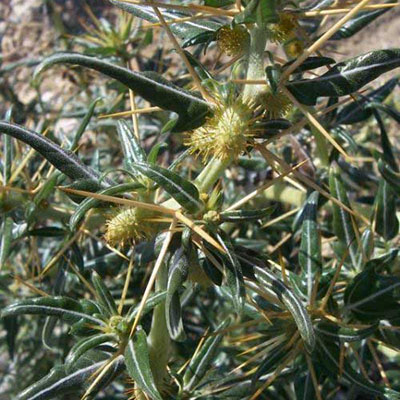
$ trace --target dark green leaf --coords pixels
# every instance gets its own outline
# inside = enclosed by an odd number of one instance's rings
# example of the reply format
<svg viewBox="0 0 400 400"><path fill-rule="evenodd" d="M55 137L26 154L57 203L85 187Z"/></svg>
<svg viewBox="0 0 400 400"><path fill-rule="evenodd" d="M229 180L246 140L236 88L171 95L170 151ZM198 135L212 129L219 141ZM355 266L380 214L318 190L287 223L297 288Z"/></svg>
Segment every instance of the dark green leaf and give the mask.
<svg viewBox="0 0 400 400"><path fill-rule="evenodd" d="M186 337L182 321L181 310L181 305L179 292L188 275L188 261L183 249L181 246L175 253L171 261L168 272L167 295L165 302L165 307L167 327L170 335L173 340L180 341L184 341Z"/></svg>
<svg viewBox="0 0 400 400"><path fill-rule="evenodd" d="M302 277L306 280L307 296L310 302L314 283L315 285L315 276L317 272L322 270L321 241L317 221L318 192L314 192L308 197L304 212L304 217L302 227L301 243L299 253L299 264L302 271Z"/></svg>
<svg viewBox="0 0 400 400"><path fill-rule="evenodd" d="M221 221L226 222L237 222L249 220L256 220L263 219L271 215L275 208L274 206L256 210L245 210L225 211L220 214Z"/></svg>
<svg viewBox="0 0 400 400"><path fill-rule="evenodd" d="M166 299L167 293L165 290L164 292L156 293L153 295L149 296L149 297L146 302L145 306L141 314L144 315L151 311L151 310ZM139 310L140 305L136 305L131 308L127 314L126 319L127 320L129 325L132 324Z"/></svg>
<svg viewBox="0 0 400 400"><path fill-rule="evenodd" d="M398 84L399 80L398 78L393 78L388 81L382 86L374 90L367 95L363 96L355 101L345 106L338 114L336 119L338 124L352 124L356 123L361 122L369 118L372 114L372 109L368 105L372 102L382 103L393 91Z"/></svg>
<svg viewBox="0 0 400 400"><path fill-rule="evenodd" d="M85 359L83 363L67 373L67 367L63 365L54 367L49 374L23 391L19 396L17 400L53 400L60 396L75 393L85 387L89 386L90 382L90 377L105 364L105 360L94 362L89 359ZM122 370L123 364L123 357L119 356L113 363L112 367L106 375L106 379L102 386L110 380L110 376L115 376L118 372ZM101 385L97 390L98 392L101 388Z"/></svg>
<svg viewBox="0 0 400 400"><path fill-rule="evenodd" d="M213 361L219 346L223 338L224 334L215 332L206 339L198 352L191 360L187 367L183 377L184 389L190 391L196 387L209 369L210 365ZM216 328L216 332L224 330L230 323L230 317L224 321Z"/></svg>
<svg viewBox="0 0 400 400"><path fill-rule="evenodd" d="M391 389L380 386L369 381L353 369L349 362L345 358L343 363L340 362L340 350L338 344L330 342L325 342L322 338L318 338L318 342L317 349L319 358L322 364L329 373L336 379L339 374L347 381L357 386L365 393L369 395L377 396L392 400L399 399L400 395L399 393Z"/></svg>
<svg viewBox="0 0 400 400"><path fill-rule="evenodd" d="M113 298L107 287L105 285L101 277L96 273L98 272L93 271L92 276L92 282L99 302L104 308L106 312L109 316L118 315L117 307Z"/></svg>
<svg viewBox="0 0 400 400"><path fill-rule="evenodd" d="M363 271L354 278L346 288L344 299L345 303L345 309L349 311L361 321L375 321L395 316L399 314L398 305L398 300L400 297L400 279L392 275L386 275L378 274L376 270L382 262L389 263L394 260L397 255L397 251L389 254L388 260L384 259L372 260L367 263Z"/></svg>
<svg viewBox="0 0 400 400"><path fill-rule="evenodd" d="M70 298L66 297L54 296L56 297L45 297L23 300L20 301L8 306L2 310L1 317L28 314L34 314L46 316L57 316L70 323L73 323L81 319L83 319L90 323L98 325L104 325L103 321L85 313L80 303Z"/></svg>
<svg viewBox="0 0 400 400"><path fill-rule="evenodd" d="M332 322L320 322L314 326L316 332L320 335L324 336L324 340L337 342L338 341L345 342L349 342L360 341L369 337L372 336L377 329L379 324L372 325L372 326L360 329L356 329L344 327L341 326Z"/></svg>
<svg viewBox="0 0 400 400"><path fill-rule="evenodd" d="M69 368L73 367L79 358L89 351L93 349L98 346L107 342L116 342L118 338L113 334L108 334L100 333L89 337L85 337L78 341L71 349L66 359L66 362L69 366Z"/></svg>
<svg viewBox="0 0 400 400"><path fill-rule="evenodd" d="M118 120L117 129L123 152L124 156L124 162L125 168L135 173L135 169L130 167L133 163L146 163L147 156L145 152L136 138L135 134L126 121L122 120Z"/></svg>
<svg viewBox="0 0 400 400"><path fill-rule="evenodd" d="M142 174L158 184L168 193L184 208L191 213L195 213L199 211L204 207L201 201L200 201L198 189L190 182L179 175L167 169L154 165L141 164L137 163L131 166Z"/></svg>
<svg viewBox="0 0 400 400"><path fill-rule="evenodd" d="M194 93L180 88L167 80L160 75L152 71L139 73L130 70L110 63L103 60L75 53L56 53L48 58L38 66L35 72L35 76L52 66L59 63L80 65L100 72L120 82L151 103L164 109L176 112L180 116L174 128L174 131L183 131L196 128L204 123L206 117L210 111L208 104Z"/></svg>
<svg viewBox="0 0 400 400"><path fill-rule="evenodd" d="M155 400L163 400L155 384L152 372L150 366L149 355L147 343L147 338L145 333L140 327L136 332L134 337L131 339L126 347L124 354L125 358L125 362L129 376L135 381L136 385L152 399Z"/></svg>
<svg viewBox="0 0 400 400"><path fill-rule="evenodd" d="M332 204L333 214L333 230L344 249L343 251L348 251L351 262L354 268L358 269L358 259L357 255L358 251L358 245L357 238L360 235L356 235L355 228L356 226L351 214L335 203ZM330 172L329 181L330 191L331 195L337 199L343 204L348 207L351 208L345 189L340 176L340 171L338 167L332 167Z"/></svg>
<svg viewBox="0 0 400 400"><path fill-rule="evenodd" d="M399 196L400 194L400 173L397 172L390 168L383 160L379 160L378 165L379 170L382 175L384 178L391 186L397 193Z"/></svg>
<svg viewBox="0 0 400 400"><path fill-rule="evenodd" d="M385 240L389 240L395 238L399 231L399 222L396 213L396 196L394 191L388 183L384 179L380 179L378 191L376 198L375 229L378 234L382 236Z"/></svg>
<svg viewBox="0 0 400 400"><path fill-rule="evenodd" d="M378 10L362 12L358 14L352 18L344 24L342 26L329 40L337 40L346 39L352 36L360 31L372 22L377 18L385 13L391 9L389 8L376 9ZM382 4L393 2L392 0L388 0Z"/></svg>
<svg viewBox="0 0 400 400"><path fill-rule="evenodd" d="M373 51L339 63L332 67L328 72L317 78L313 79L305 79L288 82L287 87L300 102L310 105L315 105L318 97L337 97L350 94L358 90L384 73L394 69L400 66L400 49L389 49Z"/></svg>
<svg viewBox="0 0 400 400"><path fill-rule="evenodd" d="M309 352L313 352L315 345L315 334L310 316L299 298L280 280L267 270L256 266L255 269L257 279L263 284L275 292L278 297L287 308L291 314L298 328L300 334Z"/></svg>
<svg viewBox="0 0 400 400"><path fill-rule="evenodd" d="M99 174L90 168L84 165L71 151L65 150L53 142L42 135L21 126L3 121L0 121L0 134L3 133L11 136L29 145L38 152L60 171L69 177L74 180L90 180L95 182L99 182ZM103 185L106 185L107 181L103 181Z"/></svg>
<svg viewBox="0 0 400 400"><path fill-rule="evenodd" d="M204 20L194 20L192 21L188 21L173 23L169 25L173 33L182 39L189 40L203 33L213 33L222 25L216 22ZM138 5L117 0L110 0L112 4L137 17L153 23L158 23L159 21L158 17L154 10L151 6L143 5ZM191 14L186 12L176 12L166 8L158 7L164 18L167 22L179 18L192 16Z"/></svg>
<svg viewBox="0 0 400 400"><path fill-rule="evenodd" d="M226 233L222 231L217 234L217 239L225 251L224 257L226 260L224 263L225 270L226 284L232 295L233 301L233 305L236 313L241 314L244 305L245 291L244 280L241 265L235 253L233 245L229 237Z"/></svg>
<svg viewBox="0 0 400 400"><path fill-rule="evenodd" d="M313 57L309 57L297 68L292 72L293 74L311 70L325 66L330 65L335 63L335 60L331 58L327 57L319 56L315 56ZM291 60L283 65L282 67L282 71L283 71L296 61L295 60Z"/></svg>
<svg viewBox="0 0 400 400"><path fill-rule="evenodd" d="M1 270L5 263L9 255L11 249L12 239L13 241L12 229L14 224L12 218L7 216L3 219L3 222L1 228L1 236L0 241L1 239L0 248L0 270Z"/></svg>

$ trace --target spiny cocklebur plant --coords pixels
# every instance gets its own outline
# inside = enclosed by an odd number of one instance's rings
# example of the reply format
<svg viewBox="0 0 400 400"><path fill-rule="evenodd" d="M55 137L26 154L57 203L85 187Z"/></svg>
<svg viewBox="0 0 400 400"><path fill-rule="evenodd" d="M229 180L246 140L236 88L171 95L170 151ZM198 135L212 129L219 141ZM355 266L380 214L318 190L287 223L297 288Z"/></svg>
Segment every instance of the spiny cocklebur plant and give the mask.
<svg viewBox="0 0 400 400"><path fill-rule="evenodd" d="M3 140L1 209L2 215L0 257L4 350L8 349L9 359L5 358L3 391L22 400L92 398L154 400L179 399L400 399L399 348L400 299L398 198L400 191L397 132L400 115L396 108L397 76L371 87L366 86L381 75L400 66L400 49L381 49L338 61L325 55L325 45L354 36L397 3L341 2L338 9L334 0L304 2L271 0L183 2L110 1L127 15L116 29L97 24L96 40L77 40L84 53L59 52L46 57L34 73L33 81L40 92L40 79L56 64L85 67L108 77L105 86L98 79L84 86L85 95L94 93L89 107L82 113L81 102L70 101L68 114L82 118L72 138L51 133L56 118L42 98L36 107L44 116L30 116L34 130L13 123L12 109L0 124ZM81 138L90 128L100 139L83 145ZM34 149L23 155L21 142ZM134 120L113 120L131 114ZM123 111L126 99L132 110ZM168 39L175 52L164 46Z"/></svg>

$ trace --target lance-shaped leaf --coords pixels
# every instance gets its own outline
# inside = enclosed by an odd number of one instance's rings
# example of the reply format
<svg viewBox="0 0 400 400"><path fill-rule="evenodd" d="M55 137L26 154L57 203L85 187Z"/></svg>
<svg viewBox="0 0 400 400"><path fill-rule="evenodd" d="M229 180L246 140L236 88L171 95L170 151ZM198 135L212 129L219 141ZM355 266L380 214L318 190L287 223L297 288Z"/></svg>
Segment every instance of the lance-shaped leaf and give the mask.
<svg viewBox="0 0 400 400"><path fill-rule="evenodd" d="M317 352L319 360L325 371L335 379L339 375L348 382L355 385L367 394L390 400L400 399L400 393L388 388L380 386L369 381L362 375L355 371L346 358L345 357L342 363L340 356L340 349L338 343L328 342L319 337L317 338Z"/></svg>
<svg viewBox="0 0 400 400"><path fill-rule="evenodd" d="M153 400L163 400L155 384L150 365L146 333L140 328L139 328L132 339L131 339L126 347L124 354L125 358L125 362L129 376L134 380L136 385Z"/></svg>
<svg viewBox="0 0 400 400"><path fill-rule="evenodd" d="M379 160L378 164L378 168L380 172L386 181L390 184L392 188L396 191L397 195L400 195L400 173L399 173L391 168L383 160Z"/></svg>
<svg viewBox="0 0 400 400"><path fill-rule="evenodd" d="M10 253L13 237L12 231L14 223L12 218L8 216L5 216L2 223L1 227L0 250L0 271L5 263Z"/></svg>
<svg viewBox="0 0 400 400"><path fill-rule="evenodd" d="M396 196L394 191L388 183L384 179L380 179L376 202L375 225L376 232L380 235L386 240L392 239L398 234L399 230L399 223L398 219L396 215Z"/></svg>
<svg viewBox="0 0 400 400"><path fill-rule="evenodd" d="M10 305L3 309L1 315L2 317L29 314L33 314L47 316L57 316L69 323L73 323L82 319L89 323L99 325L104 325L103 321L99 319L87 314L81 304L75 300L71 298L59 296L53 297L45 297L23 300Z"/></svg>
<svg viewBox="0 0 400 400"><path fill-rule="evenodd" d="M42 341L45 347L49 349L53 348L54 342L54 330L56 325L58 321L58 317L52 316L47 317L42 331ZM63 295L67 274L66 276L66 272L67 260L62 260L59 262L57 274L52 288L52 294L55 296L59 296Z"/></svg>
<svg viewBox="0 0 400 400"><path fill-rule="evenodd" d="M369 337L373 335L376 331L378 327L378 323L365 328L359 329L344 327L332 322L325 321L319 323L314 326L315 330L319 335L324 337L324 340L338 342L336 341L345 342L351 342L360 341Z"/></svg>
<svg viewBox="0 0 400 400"><path fill-rule="evenodd" d="M399 171L398 167L394 153L387 131L383 120L378 110L374 109L372 111L375 118L378 124L380 132L380 138L382 149L382 157L385 162L395 171Z"/></svg>
<svg viewBox="0 0 400 400"><path fill-rule="evenodd" d="M350 214L340 206L335 203L332 204L333 216L333 230L344 249L344 251L348 251L351 262L354 268L358 269L358 259L357 255L358 251L358 244L357 240L358 236L355 231L355 222ZM335 166L331 168L329 179L330 194L350 209L351 208L344 185L343 184L340 177L340 172L339 167Z"/></svg>
<svg viewBox="0 0 400 400"><path fill-rule="evenodd" d="M349 125L356 123L361 122L369 118L372 114L372 108L367 106L374 102L378 103L382 103L393 91L398 84L399 80L398 78L393 78L388 81L382 86L374 90L367 95L363 96L355 101L347 105L341 109L337 116L336 121L338 124Z"/></svg>
<svg viewBox="0 0 400 400"><path fill-rule="evenodd" d="M245 290L243 274L241 265L235 253L234 247L230 239L227 234L221 231L217 235L217 240L225 250L226 254L222 255L224 261L226 284L228 288L232 295L234 310L239 314L242 312L244 303L245 294Z"/></svg>
<svg viewBox="0 0 400 400"><path fill-rule="evenodd" d="M370 11L368 11L359 13L344 24L342 26L329 40L337 40L346 39L354 35L363 29L377 18L385 13L391 9L388 7ZM393 2L392 0L388 0L383 4Z"/></svg>
<svg viewBox="0 0 400 400"><path fill-rule="evenodd" d="M70 395L77 392L90 385L90 377L103 366L108 361L103 358L103 361L95 361L89 358L83 359L75 368L70 371L67 370L67 366L63 365L54 367L46 376L26 389L18 395L18 400L52 400L63 395ZM100 385L96 385L96 392L100 391L104 386L123 369L123 357L119 356L114 361Z"/></svg>
<svg viewBox="0 0 400 400"><path fill-rule="evenodd" d="M71 369L75 364L84 354L98 346L108 342L116 342L119 338L114 334L107 334L101 333L89 337L85 337L78 341L71 349L66 359L66 363L68 364L68 368Z"/></svg>
<svg viewBox="0 0 400 400"><path fill-rule="evenodd" d="M252 210L241 210L225 211L220 214L221 221L226 222L237 222L249 220L258 220L263 219L267 217L272 214L276 207L272 206L267 208Z"/></svg>
<svg viewBox="0 0 400 400"><path fill-rule="evenodd" d="M376 269L381 268L383 264L390 266L397 257L397 250L392 252L378 259L369 261L362 272L355 277L349 284L346 289L344 299L346 311L350 311L357 318L362 321L370 321L374 322L382 319L391 318L399 315L398 305L398 301L400 297L400 279L395 276L378 274Z"/></svg>
<svg viewBox="0 0 400 400"><path fill-rule="evenodd" d="M328 72L317 78L313 79L304 79L287 82L286 86L299 101L305 104L311 105L315 105L318 97L337 97L350 94L358 90L384 73L394 69L400 66L400 49L389 49L373 51L339 63L332 67Z"/></svg>
<svg viewBox="0 0 400 400"><path fill-rule="evenodd" d="M99 302L104 308L108 316L118 315L117 307L113 298L110 292L104 283L102 279L97 273L98 272L93 271L92 276L92 282Z"/></svg>
<svg viewBox="0 0 400 400"><path fill-rule="evenodd" d="M311 70L325 66L330 65L335 63L335 60L331 58L327 57L319 56L315 56L313 57L309 57L298 67L292 72L293 74ZM289 66L295 62L295 60L290 60L281 67L283 71L289 67Z"/></svg>
<svg viewBox="0 0 400 400"><path fill-rule="evenodd" d="M135 171L131 166L132 164L137 163L146 163L147 157L145 152L136 138L135 134L126 121L120 119L117 124L117 130L121 144L124 156L124 164L127 169L134 172Z"/></svg>
<svg viewBox="0 0 400 400"><path fill-rule="evenodd" d="M219 346L223 338L223 333L214 333L206 339L200 349L192 359L186 369L183 379L184 389L190 391L194 389L205 375L214 359ZM216 332L224 330L230 324L230 319L229 317L216 328Z"/></svg>
<svg viewBox="0 0 400 400"><path fill-rule="evenodd" d="M153 294L154 295L149 296L143 309L141 313L142 317L143 316L149 312L155 307L166 299L167 294L166 290L162 292ZM130 309L127 314L126 319L127 320L129 325L133 323L136 316L140 308L140 304L133 306Z"/></svg>
<svg viewBox="0 0 400 400"><path fill-rule="evenodd" d="M222 25L217 22L206 20L195 20L178 22L169 24L171 31L180 38L185 40L183 47L198 43L205 42L214 35L216 30ZM144 20L154 23L158 23L159 19L153 8L151 6L134 4L117 0L110 0L111 3L129 13ZM178 12L162 7L158 7L166 22L186 17L191 17L192 14L185 12ZM200 36L204 39L195 43L191 43Z"/></svg>
<svg viewBox="0 0 400 400"><path fill-rule="evenodd" d="M278 297L290 312L298 328L300 334L309 352L313 352L315 345L315 334L310 316L298 296L297 296L280 280L268 270L256 266L255 269L256 276L259 281L275 292Z"/></svg>
<svg viewBox="0 0 400 400"><path fill-rule="evenodd" d="M307 292L307 296L310 302L315 278L317 271L321 271L322 265L321 248L321 244L317 221L318 192L314 192L308 197L304 212L304 217L302 227L301 241L299 255L299 264L302 271L302 275L306 282Z"/></svg>
<svg viewBox="0 0 400 400"><path fill-rule="evenodd" d="M181 246L175 253L171 261L168 273L167 290L167 295L165 303L166 322L169 333L172 339L178 341L184 341L186 337L182 321L181 310L181 305L179 291L186 279L188 274L188 261L183 249Z"/></svg>
<svg viewBox="0 0 400 400"><path fill-rule="evenodd" d="M157 183L168 193L184 208L191 213L195 213L199 211L203 208L203 203L200 201L198 189L193 184L176 173L164 168L155 165L141 164L137 163L132 166L135 170Z"/></svg>
<svg viewBox="0 0 400 400"><path fill-rule="evenodd" d="M70 151L62 149L61 147L44 136L19 125L14 124L3 121L0 121L0 134L4 134L9 135L27 144L38 152L56 168L69 177L74 180L87 180L93 182L100 188L100 176L97 172L83 164L75 154ZM104 180L102 185L107 187L110 182L108 180Z"/></svg>
<svg viewBox="0 0 400 400"><path fill-rule="evenodd" d="M210 111L208 104L194 93L180 88L167 80L160 75L151 71L138 73L103 60L75 53L57 53L49 57L38 66L35 72L35 77L46 69L56 64L74 64L93 69L117 80L154 105L164 109L176 112L180 116L173 129L175 132L193 129L203 124Z"/></svg>

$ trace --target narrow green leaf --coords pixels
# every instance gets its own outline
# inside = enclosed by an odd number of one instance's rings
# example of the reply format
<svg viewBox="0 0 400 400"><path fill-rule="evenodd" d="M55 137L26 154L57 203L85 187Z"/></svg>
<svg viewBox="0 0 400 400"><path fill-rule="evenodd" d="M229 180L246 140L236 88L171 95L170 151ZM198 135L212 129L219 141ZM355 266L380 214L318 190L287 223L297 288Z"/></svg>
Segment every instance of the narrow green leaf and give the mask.
<svg viewBox="0 0 400 400"><path fill-rule="evenodd" d="M314 192L308 197L304 212L304 217L302 225L302 231L299 255L299 264L301 268L303 277L306 281L307 292L307 296L310 302L314 283L315 285L315 276L317 272L322 270L321 241L317 221L318 192Z"/></svg>
<svg viewBox="0 0 400 400"><path fill-rule="evenodd" d="M380 132L380 137L382 149L382 157L385 162L395 171L399 171L399 170L394 153L385 125L381 116L378 110L374 109L372 111L375 118L378 124Z"/></svg>
<svg viewBox="0 0 400 400"><path fill-rule="evenodd" d="M96 271L93 271L91 279L95 289L97 296L98 300L105 310L109 316L118 315L117 307L113 298L107 287L105 285L101 277L97 273Z"/></svg>
<svg viewBox="0 0 400 400"><path fill-rule="evenodd" d="M20 393L18 400L53 400L62 395L70 395L86 387L90 385L90 377L108 361L104 360L98 362L94 362L89 359L85 359L79 366L70 372L67 372L66 366L63 365L54 367L49 374ZM114 376L122 370L124 357L120 356L114 360L113 366L105 378L106 384L110 379L110 375ZM97 387L98 392L102 387ZM104 379L103 384L104 387Z"/></svg>
<svg viewBox="0 0 400 400"><path fill-rule="evenodd" d="M189 392L196 388L199 383L209 369L214 359L219 346L223 338L223 334L215 334L209 336L204 342L197 354L192 359L187 367L183 377L184 389ZM216 328L216 332L221 331L227 327L230 323L230 319L229 317Z"/></svg>
<svg viewBox="0 0 400 400"><path fill-rule="evenodd" d="M376 198L375 229L378 234L382 236L386 240L390 240L394 238L398 234L399 230L399 221L396 214L396 196L394 191L384 179L380 179L378 191Z"/></svg>
<svg viewBox="0 0 400 400"><path fill-rule="evenodd" d="M146 302L145 306L142 312L142 316L146 314L159 304L165 301L167 295L167 291L163 291L163 292L156 293L150 296L149 297ZM131 307L127 314L126 319L127 321L130 326L133 322L139 310L140 306L141 305L136 305Z"/></svg>
<svg viewBox="0 0 400 400"><path fill-rule="evenodd" d="M100 333L89 337L85 337L78 341L71 349L66 359L66 364L68 364L70 368L74 366L78 359L90 350L92 350L96 347L102 344L109 342L117 342L118 338L115 334L108 334Z"/></svg>
<svg viewBox="0 0 400 400"><path fill-rule="evenodd" d="M363 12L359 13L344 24L342 26L329 40L340 40L349 38L359 32L380 16L390 10L390 8L383 8L375 10ZM394 2L391 0L387 0L384 4Z"/></svg>
<svg viewBox="0 0 400 400"><path fill-rule="evenodd" d="M381 103L390 95L398 84L400 78L393 78L388 81L382 86L372 91L368 94L363 96L355 101L347 105L341 109L337 116L336 120L338 124L349 125L360 122L364 121L369 118L372 114L372 109L368 105L373 102Z"/></svg>
<svg viewBox="0 0 400 400"><path fill-rule="evenodd" d="M331 58L327 57L319 56L311 56L313 57L308 57L301 65L292 72L293 74L311 70L325 66L330 65L335 63L335 60ZM297 60L290 60L281 67L283 72L286 69Z"/></svg>
<svg viewBox="0 0 400 400"><path fill-rule="evenodd" d="M56 64L74 64L90 68L102 73L122 83L149 102L154 105L164 109L176 112L180 116L173 129L175 132L193 129L203 124L210 111L209 105L194 93L183 89L173 84L158 74L151 71L139 73L130 70L110 63L103 60L75 53L57 53L45 59L35 70L34 78L46 69Z"/></svg>
<svg viewBox="0 0 400 400"><path fill-rule="evenodd" d="M208 33L212 33L218 29L222 24L213 21L203 20L194 20L192 21L186 21L170 24L170 27L173 33L185 41L190 40L201 34ZM159 21L158 17L154 10L151 6L143 5L138 5L117 0L110 0L112 4L137 17L153 23L158 23ZM158 8L167 22L179 18L192 16L191 14L186 12L178 12L162 7L158 7Z"/></svg>
<svg viewBox="0 0 400 400"><path fill-rule="evenodd" d="M332 67L328 72L317 78L313 79L303 79L289 82L286 86L299 101L305 104L311 105L315 105L318 97L337 97L350 94L358 90L384 73L392 70L400 66L400 49L389 49L373 51L339 63Z"/></svg>
<svg viewBox="0 0 400 400"><path fill-rule="evenodd" d="M267 270L256 266L255 269L256 276L259 281L273 291L287 308L291 314L298 328L300 334L309 352L313 352L315 345L315 335L311 319L306 309L299 298L280 280Z"/></svg>
<svg viewBox="0 0 400 400"><path fill-rule="evenodd" d="M392 188L396 191L397 195L400 195L400 173L394 170L389 166L383 160L379 160L378 164L378 168L380 172L386 181L390 184Z"/></svg>
<svg viewBox="0 0 400 400"><path fill-rule="evenodd" d="M3 133L11 136L29 145L38 152L60 171L69 177L74 180L90 180L94 182L98 182L100 177L98 173L83 164L71 151L65 150L44 136L19 125L9 123L4 121L0 121L0 134ZM103 185L106 185L107 180L103 180Z"/></svg>
<svg viewBox="0 0 400 400"><path fill-rule="evenodd" d="M318 355L322 364L329 373L336 379L339 374L347 381L357 386L366 394L376 396L390 400L400 399L400 394L392 389L380 386L369 381L360 374L354 370L345 357L343 364L340 361L340 350L337 343L327 342L318 337L317 342L318 343L317 347Z"/></svg>
<svg viewBox="0 0 400 400"><path fill-rule="evenodd" d="M125 362L129 376L134 380L137 386L153 400L163 400L154 382L154 380L150 365L146 334L140 327L126 347L124 354L125 358Z"/></svg>
<svg viewBox="0 0 400 400"><path fill-rule="evenodd" d="M117 129L120 141L124 156L124 164L127 169L134 172L135 168L131 168L131 165L135 163L146 163L147 157L145 152L136 138L135 134L126 121L120 119L117 124Z"/></svg>
<svg viewBox="0 0 400 400"><path fill-rule="evenodd" d="M5 216L1 227L0 260L0 271L4 266L10 253L12 241L13 239L12 230L14 223L11 217Z"/></svg>
<svg viewBox="0 0 400 400"><path fill-rule="evenodd" d="M224 269L226 284L228 288L232 295L234 309L236 313L241 314L243 310L245 294L245 290L243 274L241 265L235 253L233 245L230 239L227 234L221 231L216 236L218 241L224 249L226 253L222 256L225 260L224 265Z"/></svg>
<svg viewBox="0 0 400 400"><path fill-rule="evenodd" d="M343 251L348 251L351 262L355 269L359 268L357 255L358 251L358 247L357 236L355 232L355 222L350 214L336 203L332 203L333 215L333 230L344 249ZM348 207L351 208L345 189L340 177L340 171L337 166L331 168L329 179L330 194L337 199L343 204Z"/></svg>
<svg viewBox="0 0 400 400"><path fill-rule="evenodd" d="M100 325L104 325L103 321L85 313L80 303L68 297L54 296L56 297L44 297L22 300L10 305L3 309L1 315L2 317L29 314L34 314L46 316L57 316L70 323L74 323L81 319L83 319L93 324Z"/></svg>
<svg viewBox="0 0 400 400"><path fill-rule="evenodd" d="M180 247L175 253L171 261L168 272L167 291L167 296L165 302L166 322L169 333L172 339L176 341L184 341L186 337L182 320L181 311L181 305L179 293L179 288L180 290L187 277L189 265L183 247Z"/></svg>
<svg viewBox="0 0 400 400"><path fill-rule="evenodd" d="M260 220L270 216L276 207L272 206L267 208L252 210L243 210L225 211L220 214L221 221L226 222L237 222L249 220Z"/></svg>
<svg viewBox="0 0 400 400"><path fill-rule="evenodd" d="M137 163L131 166L142 174L158 184L168 193L184 208L191 213L196 213L204 207L201 201L200 201L198 189L190 182L179 175L167 169L154 165L141 164Z"/></svg>
<svg viewBox="0 0 400 400"><path fill-rule="evenodd" d="M351 342L360 341L369 337L373 335L378 327L378 323L365 328L360 329L346 328L332 322L323 321L319 323L314 326L316 332L320 335L324 336L324 340L338 342L336 341L347 342Z"/></svg>
<svg viewBox="0 0 400 400"><path fill-rule="evenodd" d="M400 297L400 279L395 276L378 274L377 269L382 267L382 265L391 265L396 258L398 250L391 252L383 257L368 262L361 273L355 276L346 289L344 298L345 306L345 310L349 311L361 321L370 321L374 322L382 319L391 318L399 314L398 305L398 300Z"/></svg>

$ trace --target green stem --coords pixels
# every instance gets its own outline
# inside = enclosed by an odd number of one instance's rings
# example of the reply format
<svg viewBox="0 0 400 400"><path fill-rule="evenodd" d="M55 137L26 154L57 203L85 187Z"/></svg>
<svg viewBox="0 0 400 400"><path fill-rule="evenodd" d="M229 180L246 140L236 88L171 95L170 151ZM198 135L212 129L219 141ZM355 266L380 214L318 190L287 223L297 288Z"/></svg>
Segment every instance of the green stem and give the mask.
<svg viewBox="0 0 400 400"><path fill-rule="evenodd" d="M166 377L168 360L169 359L171 342L167 327L165 313L165 302L162 302L154 308L152 319L151 329L148 337L149 355L152 372L156 386L161 390ZM168 272L165 262L161 267L158 273L155 286L155 291L165 291L167 287Z"/></svg>
<svg viewBox="0 0 400 400"><path fill-rule="evenodd" d="M194 182L200 191L201 192L208 192L219 178L222 176L227 167L231 164L232 160L231 158L225 160L221 160L214 158L208 163Z"/></svg>
<svg viewBox="0 0 400 400"><path fill-rule="evenodd" d="M267 34L265 28L255 25L250 31L250 47L248 53L248 59L247 80L256 80L265 78L264 63L264 54L267 41ZM255 99L259 93L266 89L264 85L256 85L250 84L245 86L243 97L245 101L251 101Z"/></svg>

